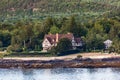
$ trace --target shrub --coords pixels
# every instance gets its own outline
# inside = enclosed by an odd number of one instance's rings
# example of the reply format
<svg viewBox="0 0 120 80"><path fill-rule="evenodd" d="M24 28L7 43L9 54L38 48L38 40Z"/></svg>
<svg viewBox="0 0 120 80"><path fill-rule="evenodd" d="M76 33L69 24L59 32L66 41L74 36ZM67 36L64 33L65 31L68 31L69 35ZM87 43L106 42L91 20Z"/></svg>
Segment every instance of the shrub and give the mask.
<svg viewBox="0 0 120 80"><path fill-rule="evenodd" d="M77 58L82 58L82 55L78 55Z"/></svg>
<svg viewBox="0 0 120 80"><path fill-rule="evenodd" d="M11 53L12 52L22 52L24 50L18 45L13 45L15 46L10 45L9 47L8 45L7 52Z"/></svg>
<svg viewBox="0 0 120 80"><path fill-rule="evenodd" d="M7 52L11 53L13 50L13 45L12 47L11 45L7 47Z"/></svg>
<svg viewBox="0 0 120 80"><path fill-rule="evenodd" d="M56 50L57 48L57 52L63 52L63 51L72 49L72 45L71 41L67 38L64 38L60 39L60 40L57 45Z"/></svg>
<svg viewBox="0 0 120 80"><path fill-rule="evenodd" d="M56 47L52 47L50 51L49 49L49 53L54 54L54 55L58 53L57 52Z"/></svg>
<svg viewBox="0 0 120 80"><path fill-rule="evenodd" d="M1 49L0 47L0 51L2 51L6 50L6 47L2 47Z"/></svg>
<svg viewBox="0 0 120 80"><path fill-rule="evenodd" d="M79 53L81 51L79 50L66 50L68 51L59 52L61 53L57 54L59 56L63 56L73 54Z"/></svg>
<svg viewBox="0 0 120 80"><path fill-rule="evenodd" d="M4 53L0 53L0 58L3 58L4 57Z"/></svg>
<svg viewBox="0 0 120 80"><path fill-rule="evenodd" d="M56 56L54 55L53 55L47 52L36 52L36 51L32 53L26 52L13 52L9 54L4 55L8 57L10 56L11 57L36 57L43 56L41 57L46 56L44 57L52 56Z"/></svg>

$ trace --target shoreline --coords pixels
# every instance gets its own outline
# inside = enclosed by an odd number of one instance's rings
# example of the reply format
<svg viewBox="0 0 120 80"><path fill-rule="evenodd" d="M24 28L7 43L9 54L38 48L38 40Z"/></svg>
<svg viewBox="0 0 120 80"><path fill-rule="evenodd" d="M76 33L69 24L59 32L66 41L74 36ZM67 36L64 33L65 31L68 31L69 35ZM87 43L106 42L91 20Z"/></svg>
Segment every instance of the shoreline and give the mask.
<svg viewBox="0 0 120 80"><path fill-rule="evenodd" d="M120 55L113 53L115 54L109 54L93 53L82 53L84 54L79 53L77 54L70 55L66 56L54 57L5 57L1 59L0 60L0 68L23 68L27 69L34 68L109 68L107 67L116 68L120 68ZM79 55L83 56L79 58L76 56L81 56Z"/></svg>
<svg viewBox="0 0 120 80"><path fill-rule="evenodd" d="M65 59L64 60L62 59L46 60L28 60L12 59L0 59L0 68L23 68L27 69L34 68L46 68L44 69L49 68L109 68L107 67L116 68L120 68L120 57L115 57L113 58L100 58L96 59L86 58L77 58L69 60Z"/></svg>

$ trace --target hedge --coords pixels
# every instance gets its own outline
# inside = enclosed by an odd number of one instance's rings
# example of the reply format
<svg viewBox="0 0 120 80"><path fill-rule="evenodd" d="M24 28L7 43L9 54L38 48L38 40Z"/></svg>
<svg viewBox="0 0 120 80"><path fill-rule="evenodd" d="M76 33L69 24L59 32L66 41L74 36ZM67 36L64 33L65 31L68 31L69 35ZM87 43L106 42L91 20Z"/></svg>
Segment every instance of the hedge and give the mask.
<svg viewBox="0 0 120 80"><path fill-rule="evenodd" d="M73 54L75 54L80 52L80 50L76 49L78 50L70 50L61 52L56 55L60 56L63 56Z"/></svg>
<svg viewBox="0 0 120 80"><path fill-rule="evenodd" d="M30 56L32 57L37 56L35 57L39 56L37 57L42 56L52 56L54 55L47 52L45 53L46 52L36 53L38 52L34 53L24 52L13 52L4 56L9 57L9 56L13 57L11 56L21 57L19 56L25 57Z"/></svg>

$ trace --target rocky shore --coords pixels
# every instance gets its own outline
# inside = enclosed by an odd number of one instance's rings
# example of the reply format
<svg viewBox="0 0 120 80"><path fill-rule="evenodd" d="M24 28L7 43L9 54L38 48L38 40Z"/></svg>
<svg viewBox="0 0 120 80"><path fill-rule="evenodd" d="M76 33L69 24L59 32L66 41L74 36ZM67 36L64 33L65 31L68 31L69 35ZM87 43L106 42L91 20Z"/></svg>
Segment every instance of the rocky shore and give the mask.
<svg viewBox="0 0 120 80"><path fill-rule="evenodd" d="M120 68L120 57L115 57L117 58L102 58L98 59L84 58L85 59L81 58L77 58L69 60L62 60L58 59L45 61L46 60L25 60L9 59L0 59L0 68L105 68L109 67Z"/></svg>

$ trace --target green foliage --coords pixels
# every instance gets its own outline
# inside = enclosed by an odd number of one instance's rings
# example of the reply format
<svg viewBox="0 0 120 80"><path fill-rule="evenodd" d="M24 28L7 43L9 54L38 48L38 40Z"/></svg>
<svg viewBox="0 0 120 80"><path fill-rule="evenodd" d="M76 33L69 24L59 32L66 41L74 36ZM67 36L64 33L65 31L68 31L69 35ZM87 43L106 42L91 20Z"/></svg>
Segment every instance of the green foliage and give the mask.
<svg viewBox="0 0 120 80"><path fill-rule="evenodd" d="M77 58L82 58L82 55L78 55Z"/></svg>
<svg viewBox="0 0 120 80"><path fill-rule="evenodd" d="M9 31L7 30L0 30L0 35L1 47L8 47L6 46L10 45L11 41L11 35Z"/></svg>
<svg viewBox="0 0 120 80"><path fill-rule="evenodd" d="M61 32L70 32L74 34L76 33L77 27L76 23L75 18L76 17L72 16L67 20L65 21L61 29Z"/></svg>
<svg viewBox="0 0 120 80"><path fill-rule="evenodd" d="M72 44L70 40L66 38L62 38L58 43L56 48L57 52L62 52L63 51L72 49Z"/></svg>
<svg viewBox="0 0 120 80"><path fill-rule="evenodd" d="M4 46L3 45L2 41L0 41L0 47Z"/></svg>
<svg viewBox="0 0 120 80"><path fill-rule="evenodd" d="M111 26L110 34L110 38L113 39L114 38L118 38L119 36L118 37L120 30L120 22L118 21L114 21L113 24L112 28Z"/></svg>
<svg viewBox="0 0 120 80"><path fill-rule="evenodd" d="M52 47L50 51L49 49L49 53L53 54L57 54L58 50L57 52L57 47Z"/></svg>
<svg viewBox="0 0 120 80"><path fill-rule="evenodd" d="M0 59L4 57L4 54L2 53L0 53Z"/></svg>
<svg viewBox="0 0 120 80"><path fill-rule="evenodd" d="M86 48L90 50L96 50L94 49L99 50L104 49L104 43L103 43L105 39L104 40L104 36L103 38L100 34L88 33L86 40Z"/></svg>
<svg viewBox="0 0 120 80"><path fill-rule="evenodd" d="M104 32L108 34L109 33L112 26L112 21L108 19L104 19L100 21L100 23L103 27Z"/></svg>
<svg viewBox="0 0 120 80"><path fill-rule="evenodd" d="M70 1L66 0L34 0L1 0L0 3L0 13L1 21L10 22L17 22L15 21L23 19L25 20L34 19L39 20L37 19L41 20L45 19L47 17L55 17L59 18L68 16L73 15L77 15L80 21L83 22L87 22L89 20L95 20L102 17L112 17L118 15L119 15L120 5L119 6L120 1L118 0L108 0L110 1L104 0L68 0ZM46 6L43 6L44 5Z"/></svg>
<svg viewBox="0 0 120 80"><path fill-rule="evenodd" d="M7 47L2 47L1 46L0 51L5 51Z"/></svg>
<svg viewBox="0 0 120 80"><path fill-rule="evenodd" d="M51 27L53 26L53 22L52 18L48 18L46 19L45 19L44 23L43 21L42 29L45 34L49 34L47 33L49 32Z"/></svg>
<svg viewBox="0 0 120 80"><path fill-rule="evenodd" d="M77 50L70 49L72 50L65 50L61 52L60 52L56 55L61 56L66 56L67 55L80 53L80 50L76 49Z"/></svg>
<svg viewBox="0 0 120 80"><path fill-rule="evenodd" d="M114 41L113 45L112 46L115 51L116 52L120 54L120 39L115 38Z"/></svg>
<svg viewBox="0 0 120 80"><path fill-rule="evenodd" d="M114 42L114 48L117 47L116 50L117 48L116 52L118 52L119 47L117 43L119 43L120 35L120 23L118 19L114 18L102 18L95 21L90 21L86 23L83 23L78 20L77 19L75 16L70 16L72 17L64 18L46 18L45 20L39 21L34 20L20 21L17 22L8 27L8 26L4 28L5 27L0 27L3 29L1 30L0 31L0 35L1 47L8 47L8 51L18 51L20 46L20 49L31 50L40 50L42 49L41 45L45 34L52 33L52 34L59 33L64 33L71 32L77 37L82 37L83 40L85 45L84 46L84 50L91 50L91 51L95 49L96 50L100 50L104 49L104 45L103 43L105 40L110 39ZM8 23L1 22L1 24L7 25ZM15 45L19 45L18 49L16 49ZM66 47L65 49L57 50L59 51L66 50ZM63 44L58 47L60 47L66 44L67 45L66 43ZM53 49L52 52L55 52L56 49ZM11 45L13 48L7 46ZM13 28L8 28L11 27Z"/></svg>
<svg viewBox="0 0 120 80"><path fill-rule="evenodd" d="M88 50L99 49L99 50L104 49L104 47L103 42L107 39L111 39L114 43L114 48L116 48L116 52L119 52L119 47L118 43L120 42L120 5L118 5L120 1L118 0L108 0L110 1L104 0L1 0L0 3L0 47L6 47L11 46L17 48L15 45L19 45L20 48L26 48L26 50L41 50L41 47L44 36L49 33L55 34L56 33L65 33L69 32L73 33L76 37L80 37L84 38L84 48L85 50L90 49ZM17 49L13 50L11 51L16 51ZM55 49L53 49L54 53Z"/></svg>
<svg viewBox="0 0 120 80"><path fill-rule="evenodd" d="M46 53L44 52L32 51L34 52L12 52L8 54L3 55L6 57L44 57L42 56L46 57L57 56L52 54L51 54L47 52Z"/></svg>
<svg viewBox="0 0 120 80"><path fill-rule="evenodd" d="M88 32L88 28L87 30L86 26L82 25L78 25L75 31L75 35L79 37L82 36L86 36Z"/></svg>
<svg viewBox="0 0 120 80"><path fill-rule="evenodd" d="M19 45L15 44L17 45L12 45L8 46L7 51L8 53L15 52L22 52L23 50L20 45Z"/></svg>
<svg viewBox="0 0 120 80"><path fill-rule="evenodd" d="M54 26L53 25L50 29L50 32L48 33L53 34L59 33L59 31L60 31L58 27Z"/></svg>

